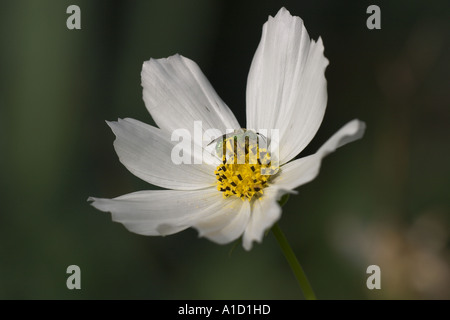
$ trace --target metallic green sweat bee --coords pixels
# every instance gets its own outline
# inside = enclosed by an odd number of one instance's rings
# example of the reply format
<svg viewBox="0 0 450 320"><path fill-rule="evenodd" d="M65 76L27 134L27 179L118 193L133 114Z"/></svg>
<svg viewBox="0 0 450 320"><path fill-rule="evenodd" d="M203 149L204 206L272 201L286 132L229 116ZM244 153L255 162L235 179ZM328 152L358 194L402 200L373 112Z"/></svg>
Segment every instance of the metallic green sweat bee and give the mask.
<svg viewBox="0 0 450 320"><path fill-rule="evenodd" d="M216 142L216 153L219 158L223 158L223 155L226 154L227 142L233 139L233 150L230 150L232 154L236 155L238 150L241 150L248 153L249 144L255 144L255 148L259 143L261 138L265 144L266 140L264 136L251 130L243 128L232 131L234 132L229 133L215 139L208 144L208 146Z"/></svg>

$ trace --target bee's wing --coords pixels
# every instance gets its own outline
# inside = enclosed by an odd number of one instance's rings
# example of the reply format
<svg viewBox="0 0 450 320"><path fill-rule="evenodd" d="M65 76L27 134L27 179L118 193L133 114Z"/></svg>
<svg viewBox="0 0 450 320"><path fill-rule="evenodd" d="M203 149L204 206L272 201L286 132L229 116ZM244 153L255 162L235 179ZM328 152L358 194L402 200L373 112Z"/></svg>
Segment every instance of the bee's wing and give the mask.
<svg viewBox="0 0 450 320"><path fill-rule="evenodd" d="M207 147L208 146L216 142L221 138L223 137L218 137L220 138L217 138L213 140L209 143L208 143Z"/></svg>
<svg viewBox="0 0 450 320"><path fill-rule="evenodd" d="M232 135L232 133L228 134L226 134L219 137L213 140L209 143L208 144L207 146L212 145L210 144L216 143L220 140L224 140L228 138L228 137Z"/></svg>

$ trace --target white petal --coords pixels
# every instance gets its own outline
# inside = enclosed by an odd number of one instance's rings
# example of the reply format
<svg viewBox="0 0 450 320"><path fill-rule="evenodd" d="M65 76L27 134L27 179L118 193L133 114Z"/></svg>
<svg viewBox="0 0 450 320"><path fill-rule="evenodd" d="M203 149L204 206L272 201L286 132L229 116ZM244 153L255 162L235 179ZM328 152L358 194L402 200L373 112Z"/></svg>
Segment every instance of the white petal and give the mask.
<svg viewBox="0 0 450 320"><path fill-rule="evenodd" d="M282 166L280 174L273 180L273 184L278 188L281 188L287 190L291 190L312 180L318 175L322 159L324 157L338 148L350 142L360 139L363 135L365 130L365 123L355 119L344 126L331 137L315 154L295 160Z"/></svg>
<svg viewBox="0 0 450 320"><path fill-rule="evenodd" d="M237 239L242 235L248 223L250 215L251 209L250 205L248 201L242 201L241 199L232 197L226 200L232 202L230 205L225 207L216 215L210 219L203 221L195 226L200 231L200 236L204 236L210 240L220 244L228 243Z"/></svg>
<svg viewBox="0 0 450 320"><path fill-rule="evenodd" d="M269 188L264 189L264 196L254 201L251 214L250 220L245 230L243 237L243 246L245 250L251 250L253 241L261 242L265 232L281 217L281 208L277 201L281 198L283 192L274 188L269 187Z"/></svg>
<svg viewBox="0 0 450 320"><path fill-rule="evenodd" d="M224 200L221 193L212 187L208 189L191 191L160 190L148 191L141 191L125 195L112 199L90 198L87 200L92 201L92 205L99 210L112 213L112 219L117 222L122 223L129 230L136 233L144 235L167 235L175 233L190 227L214 214L215 212L214 208Z"/></svg>
<svg viewBox="0 0 450 320"><path fill-rule="evenodd" d="M165 188L180 190L190 190L199 189L211 186L216 183L214 172L215 167L206 163L198 164L194 164L194 158L191 164L175 164L171 158L171 153L174 146L175 142L170 141L170 134L156 128L133 119L119 119L119 122L107 122L116 136L114 146L120 160L133 174L147 182ZM195 158L201 155L195 154ZM196 148L192 148L193 153Z"/></svg>
<svg viewBox="0 0 450 320"><path fill-rule="evenodd" d="M346 124L340 129L329 139L320 148L317 153L323 157L330 153L335 151L338 148L344 145L359 139L363 137L365 130L366 126L364 122L357 119L354 119Z"/></svg>
<svg viewBox="0 0 450 320"><path fill-rule="evenodd" d="M323 54L324 49L321 38L316 42L311 41L302 20L298 17L293 17L286 9L282 8L273 19L271 16L264 26L261 41L255 54L248 77L247 90L247 128L257 129L279 129L280 142L279 158L281 164L288 162L306 147L316 133L322 121L324 115L327 99L326 80L324 74L328 61Z"/></svg>
<svg viewBox="0 0 450 320"><path fill-rule="evenodd" d="M179 55L175 55L168 58L160 59L154 59L144 62L141 75L142 81L144 102L153 119L160 128L171 133L175 129L183 128L193 132L194 121L202 121L203 131L212 128L220 129L224 134L227 129L236 129L240 128L239 124L231 111L217 94L196 63L191 60Z"/></svg>

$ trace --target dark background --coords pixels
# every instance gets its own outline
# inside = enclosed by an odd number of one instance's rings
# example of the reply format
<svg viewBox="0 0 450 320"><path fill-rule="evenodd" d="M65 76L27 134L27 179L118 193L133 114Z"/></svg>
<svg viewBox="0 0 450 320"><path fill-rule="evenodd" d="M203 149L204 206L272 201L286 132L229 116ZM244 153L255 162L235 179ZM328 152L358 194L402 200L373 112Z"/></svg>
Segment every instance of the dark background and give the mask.
<svg viewBox="0 0 450 320"><path fill-rule="evenodd" d="M207 1L100 1L20 0L1 2L0 20L0 298L7 299L297 299L303 297L271 233L249 253L238 247L229 255L232 245L221 246L199 238L195 229L167 237L145 237L132 234L87 203L88 196L112 197L153 187L135 177L121 165L113 149L114 136L103 120L129 117L153 124L142 100L140 73L143 61L179 53L196 61L221 97L232 109L241 124L245 124L245 92L248 69L260 39L262 24L282 6L303 19L312 39L322 36L329 64L326 72L329 100L324 120L317 135L302 155L312 153L346 122L358 117L367 123L367 131L363 139L339 150L325 159L319 176L313 182L301 187L284 208L280 223L304 267L319 299L450 299L450 156L449 143L450 105L450 1ZM66 267L72 264L80 265L82 290L69 291L66 286ZM373 263L381 267L381 290L366 289L366 268ZM71 3L81 7L81 30L68 30L66 9ZM381 30L368 30L366 9L371 3L381 7Z"/></svg>

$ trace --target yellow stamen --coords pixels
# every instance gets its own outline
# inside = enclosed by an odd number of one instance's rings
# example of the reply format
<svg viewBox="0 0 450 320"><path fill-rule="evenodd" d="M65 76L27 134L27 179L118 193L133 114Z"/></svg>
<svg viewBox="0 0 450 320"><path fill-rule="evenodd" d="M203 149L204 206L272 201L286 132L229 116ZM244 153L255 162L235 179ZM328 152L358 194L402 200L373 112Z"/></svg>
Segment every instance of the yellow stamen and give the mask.
<svg viewBox="0 0 450 320"><path fill-rule="evenodd" d="M244 153L238 154L236 146L233 137L225 139L223 145L224 150L222 158L222 163L216 168L215 173L217 180L217 189L223 193L223 197L226 198L234 195L244 200L251 200L263 195L263 189L269 185L271 176L278 171L278 167L271 166L271 154L264 148L260 149L258 145L250 145L246 144ZM230 151L227 160L226 150Z"/></svg>

